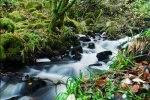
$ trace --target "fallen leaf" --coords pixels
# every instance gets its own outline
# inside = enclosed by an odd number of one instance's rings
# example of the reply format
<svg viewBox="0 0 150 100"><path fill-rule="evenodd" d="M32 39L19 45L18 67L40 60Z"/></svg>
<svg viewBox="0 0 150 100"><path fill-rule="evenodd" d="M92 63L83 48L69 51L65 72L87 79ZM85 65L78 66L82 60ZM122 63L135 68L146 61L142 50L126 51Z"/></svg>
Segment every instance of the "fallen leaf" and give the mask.
<svg viewBox="0 0 150 100"><path fill-rule="evenodd" d="M108 82L105 80L98 80L97 79L96 84L100 84Z"/></svg>
<svg viewBox="0 0 150 100"><path fill-rule="evenodd" d="M147 65L149 63L146 61L142 61L142 65L143 64Z"/></svg>
<svg viewBox="0 0 150 100"><path fill-rule="evenodd" d="M143 79L148 79L146 78L150 75L149 74L148 72L144 72L142 76Z"/></svg>
<svg viewBox="0 0 150 100"><path fill-rule="evenodd" d="M128 78L124 79L120 82L128 84L132 84L132 81Z"/></svg>
<svg viewBox="0 0 150 100"><path fill-rule="evenodd" d="M148 84L143 84L143 88L147 90L149 90L150 89L150 85Z"/></svg>
<svg viewBox="0 0 150 100"><path fill-rule="evenodd" d="M121 83L121 87L122 89L126 89L127 88L127 84L125 83Z"/></svg>
<svg viewBox="0 0 150 100"><path fill-rule="evenodd" d="M125 78L127 78L132 79L136 77L135 75L131 74L126 74L122 77Z"/></svg>
<svg viewBox="0 0 150 100"><path fill-rule="evenodd" d="M135 78L131 81L139 83L147 83L139 78Z"/></svg>
<svg viewBox="0 0 150 100"><path fill-rule="evenodd" d="M131 88L132 92L136 92L134 93L138 92L138 91L140 87L139 85L133 85Z"/></svg>

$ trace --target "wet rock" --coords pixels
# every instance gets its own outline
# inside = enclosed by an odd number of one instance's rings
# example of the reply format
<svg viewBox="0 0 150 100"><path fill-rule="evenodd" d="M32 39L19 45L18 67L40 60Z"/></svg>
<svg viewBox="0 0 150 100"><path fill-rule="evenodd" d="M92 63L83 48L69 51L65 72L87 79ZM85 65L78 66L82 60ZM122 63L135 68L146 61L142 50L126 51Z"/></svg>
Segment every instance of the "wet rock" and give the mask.
<svg viewBox="0 0 150 100"><path fill-rule="evenodd" d="M27 95L32 93L41 88L46 86L46 82L41 79L36 78L38 79L34 78L28 77L29 79L25 82L25 86L24 86L22 91L21 92L22 95Z"/></svg>
<svg viewBox="0 0 150 100"><path fill-rule="evenodd" d="M53 51L53 56L60 56L60 52L56 50Z"/></svg>
<svg viewBox="0 0 150 100"><path fill-rule="evenodd" d="M88 46L88 48L93 49L95 49L95 44L93 43L89 43Z"/></svg>
<svg viewBox="0 0 150 100"><path fill-rule="evenodd" d="M76 53L72 58L75 60L81 60L82 56L80 53Z"/></svg>
<svg viewBox="0 0 150 100"><path fill-rule="evenodd" d="M71 49L71 55L74 55L78 53L83 53L83 50L81 46L77 46Z"/></svg>
<svg viewBox="0 0 150 100"><path fill-rule="evenodd" d="M53 56L55 57L51 57L51 61L56 62L56 61L60 61L61 60L61 56Z"/></svg>
<svg viewBox="0 0 150 100"><path fill-rule="evenodd" d="M109 58L110 55L112 55L112 52L110 51L104 51L99 53L98 53L96 57L97 57L98 61L103 61Z"/></svg>
<svg viewBox="0 0 150 100"><path fill-rule="evenodd" d="M78 40L75 41L71 44L74 46L79 46L80 45L80 41Z"/></svg>
<svg viewBox="0 0 150 100"><path fill-rule="evenodd" d="M19 71L19 70L24 68L24 63L21 61L14 61L6 60L2 62L1 63L0 67L2 72L14 72Z"/></svg>
<svg viewBox="0 0 150 100"><path fill-rule="evenodd" d="M88 35L91 37L95 38L95 34L97 34L89 31L87 34Z"/></svg>
<svg viewBox="0 0 150 100"><path fill-rule="evenodd" d="M87 36L83 36L79 38L80 41L87 42L88 42L92 40Z"/></svg>
<svg viewBox="0 0 150 100"><path fill-rule="evenodd" d="M90 66L102 66L102 64L101 63L98 63L89 65Z"/></svg>
<svg viewBox="0 0 150 100"><path fill-rule="evenodd" d="M1 75L0 76L0 80L4 81L8 83L12 83L21 82L22 80L23 74L22 74L18 72L15 73L9 72L5 73L0 73Z"/></svg>
<svg viewBox="0 0 150 100"><path fill-rule="evenodd" d="M17 100L22 96L15 96L17 97L12 97L9 99L6 100Z"/></svg>

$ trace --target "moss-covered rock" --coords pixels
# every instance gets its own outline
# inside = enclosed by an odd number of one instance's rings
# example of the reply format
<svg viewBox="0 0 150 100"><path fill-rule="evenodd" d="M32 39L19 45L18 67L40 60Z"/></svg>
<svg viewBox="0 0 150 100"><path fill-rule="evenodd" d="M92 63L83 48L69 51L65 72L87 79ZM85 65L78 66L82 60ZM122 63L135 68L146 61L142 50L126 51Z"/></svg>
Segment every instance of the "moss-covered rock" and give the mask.
<svg viewBox="0 0 150 100"><path fill-rule="evenodd" d="M36 8L38 10L42 9L43 5L41 2L35 2L31 1L33 2L28 2L26 6L27 9L34 8Z"/></svg>
<svg viewBox="0 0 150 100"><path fill-rule="evenodd" d="M9 15L8 15L10 19L11 19L16 22L25 20L25 18L26 20L25 15L23 15L23 12L15 11L11 12L13 13L9 13Z"/></svg>
<svg viewBox="0 0 150 100"><path fill-rule="evenodd" d="M7 34L2 34L0 37L1 38L0 45L0 53L1 51L0 55L1 53L0 57L0 61L8 60L9 61L22 61L22 58L21 53L24 47L24 43L22 39L17 36L16 34L12 34L6 33Z"/></svg>
<svg viewBox="0 0 150 100"><path fill-rule="evenodd" d="M79 22L75 20L67 18L69 19L65 20L65 24L66 26L74 28L73 31L74 29L74 31L79 33L80 31L82 33L87 32L87 29L85 21Z"/></svg>
<svg viewBox="0 0 150 100"><path fill-rule="evenodd" d="M32 29L37 29L45 27L47 24L40 22L33 24L29 24L27 27L27 28Z"/></svg>
<svg viewBox="0 0 150 100"><path fill-rule="evenodd" d="M64 26L61 31L62 32L61 35L61 39L64 43L66 41L71 42L75 36L75 31L74 33L71 27L66 27Z"/></svg>
<svg viewBox="0 0 150 100"><path fill-rule="evenodd" d="M0 21L0 29L3 29L8 32L14 32L15 28L15 24L11 19L7 18L1 18Z"/></svg>
<svg viewBox="0 0 150 100"><path fill-rule="evenodd" d="M91 18L89 18L85 20L87 26L88 25L95 23L93 22L95 21Z"/></svg>
<svg viewBox="0 0 150 100"><path fill-rule="evenodd" d="M45 17L43 13L39 13L37 10L33 12L32 15L37 18L44 19L46 19L46 15Z"/></svg>

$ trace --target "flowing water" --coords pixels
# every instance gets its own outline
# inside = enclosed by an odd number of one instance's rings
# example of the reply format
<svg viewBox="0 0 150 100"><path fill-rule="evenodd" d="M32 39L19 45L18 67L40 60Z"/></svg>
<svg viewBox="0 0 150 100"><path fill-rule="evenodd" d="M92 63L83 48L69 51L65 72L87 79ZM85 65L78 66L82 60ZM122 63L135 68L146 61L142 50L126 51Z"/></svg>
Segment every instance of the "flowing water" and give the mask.
<svg viewBox="0 0 150 100"><path fill-rule="evenodd" d="M23 72L25 76L27 73L28 75L42 79L49 80L53 81L53 83L56 83L60 81L66 82L69 77L74 76L78 76L81 70L84 76L88 76L89 74L88 68L89 69L93 69L97 71L99 71L109 69L110 64L111 64L118 52L118 48L123 44L127 43L131 38L127 37L117 40L113 41L109 40L105 40L105 39L99 36L96 36L94 40L94 38L91 38L91 42L95 44L95 49L89 49L88 47L88 43L90 42L81 42L81 45L83 49L82 57L80 61L66 60L67 61L64 60L56 62L52 62L48 59L37 59L37 62L41 64L39 64L31 66L26 66L26 69L25 69L20 72ZM0 89L0 100L8 100L6 99L15 100L54 100L55 96L59 93L61 92L65 92L66 90L65 86L62 84L56 85L52 85L50 81L46 81L47 85L41 88L40 88L32 93L27 95L22 95L22 91L24 91L24 86L26 85L22 82L18 83L7 83L1 80ZM113 54L109 57L109 61L108 62L98 61L96 56L97 54L98 53L104 51L108 51L108 50L113 52ZM103 65L99 66L88 66L96 63L100 63ZM19 97L14 99L9 99L13 97Z"/></svg>

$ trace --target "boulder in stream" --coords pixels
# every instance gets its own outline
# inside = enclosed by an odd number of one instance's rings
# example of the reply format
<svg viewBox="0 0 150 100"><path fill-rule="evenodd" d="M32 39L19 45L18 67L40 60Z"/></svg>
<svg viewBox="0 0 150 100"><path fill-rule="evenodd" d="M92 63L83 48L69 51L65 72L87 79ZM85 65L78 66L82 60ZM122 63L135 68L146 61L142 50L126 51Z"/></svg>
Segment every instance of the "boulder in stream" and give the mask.
<svg viewBox="0 0 150 100"><path fill-rule="evenodd" d="M1 75L0 76L0 80L10 83L12 83L21 82L22 80L23 74L19 72L14 72L16 73L12 72L9 72L5 73L0 73Z"/></svg>
<svg viewBox="0 0 150 100"><path fill-rule="evenodd" d="M25 82L25 86L24 86L22 91L21 92L22 95L27 95L32 93L41 88L46 86L46 82L43 80L42 79L29 77L29 79Z"/></svg>
<svg viewBox="0 0 150 100"><path fill-rule="evenodd" d="M83 53L83 50L81 46L75 46L77 47L73 47L71 50L71 55L74 55L78 53Z"/></svg>
<svg viewBox="0 0 150 100"><path fill-rule="evenodd" d="M89 43L88 46L88 48L93 49L95 49L95 44L93 43Z"/></svg>
<svg viewBox="0 0 150 100"><path fill-rule="evenodd" d="M80 41L87 42L88 42L92 40L87 36L83 36L79 38Z"/></svg>
<svg viewBox="0 0 150 100"><path fill-rule="evenodd" d="M80 53L76 53L72 58L75 60L81 60L82 56Z"/></svg>
<svg viewBox="0 0 150 100"><path fill-rule="evenodd" d="M98 53L96 57L97 57L98 61L103 61L109 58L110 55L112 55L112 52L110 51L104 51L99 53Z"/></svg>

